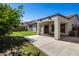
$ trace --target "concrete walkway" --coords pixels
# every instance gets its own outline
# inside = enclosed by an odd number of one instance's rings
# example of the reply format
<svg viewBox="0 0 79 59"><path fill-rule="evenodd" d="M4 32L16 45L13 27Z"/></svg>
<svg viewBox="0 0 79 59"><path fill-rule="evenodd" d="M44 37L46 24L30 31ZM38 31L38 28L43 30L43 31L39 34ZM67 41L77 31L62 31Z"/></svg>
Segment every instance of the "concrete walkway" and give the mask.
<svg viewBox="0 0 79 59"><path fill-rule="evenodd" d="M27 36L24 38L28 38L28 41L29 39L31 43L46 53L47 55L52 56L79 56L79 44L77 43L68 42L64 41L56 40L52 37L43 36L39 35L34 35L32 36ZM71 39L73 39L72 37Z"/></svg>

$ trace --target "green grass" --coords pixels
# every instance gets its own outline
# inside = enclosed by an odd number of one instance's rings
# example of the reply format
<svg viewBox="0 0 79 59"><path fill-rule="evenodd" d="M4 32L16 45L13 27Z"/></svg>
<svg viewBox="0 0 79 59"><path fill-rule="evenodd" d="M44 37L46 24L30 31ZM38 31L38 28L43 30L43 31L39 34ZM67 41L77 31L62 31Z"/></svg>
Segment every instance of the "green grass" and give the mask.
<svg viewBox="0 0 79 59"><path fill-rule="evenodd" d="M25 43L24 44L20 50L26 55L29 55L30 54L34 56L46 56L46 54L39 49L29 42Z"/></svg>
<svg viewBox="0 0 79 59"><path fill-rule="evenodd" d="M46 56L46 54L39 49L29 42L24 42L21 46L20 50L26 55L29 55L30 54L34 56ZM20 31L18 32L13 32L12 36L16 37L17 36L21 37L26 36L33 35L37 34L35 32L25 31ZM21 38L20 37L20 39L21 39ZM19 42L19 41L18 40L18 42ZM16 44L16 43L15 42L15 44Z"/></svg>
<svg viewBox="0 0 79 59"><path fill-rule="evenodd" d="M17 32L13 32L12 36L24 36L35 35L36 33L37 32L25 31L21 31Z"/></svg>

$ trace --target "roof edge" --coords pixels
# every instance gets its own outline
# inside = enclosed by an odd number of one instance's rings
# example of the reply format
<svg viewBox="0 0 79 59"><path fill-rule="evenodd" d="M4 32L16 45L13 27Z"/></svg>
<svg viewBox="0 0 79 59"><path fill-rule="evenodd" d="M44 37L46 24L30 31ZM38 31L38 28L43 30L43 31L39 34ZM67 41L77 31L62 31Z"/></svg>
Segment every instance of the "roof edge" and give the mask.
<svg viewBox="0 0 79 59"><path fill-rule="evenodd" d="M52 17L59 16L63 17L67 19L70 19L75 16L78 18L79 21L79 19L78 14L74 14L73 16L69 18L65 16L64 16L61 14L58 13L50 16L49 16L39 19L35 20L38 21L40 21L45 19L48 18ZM32 22L31 20L29 23Z"/></svg>
<svg viewBox="0 0 79 59"><path fill-rule="evenodd" d="M40 21L44 19L52 17L59 16L63 17L67 19L71 19L69 18L58 13L59 14L56 14L46 17L39 19L36 21Z"/></svg>

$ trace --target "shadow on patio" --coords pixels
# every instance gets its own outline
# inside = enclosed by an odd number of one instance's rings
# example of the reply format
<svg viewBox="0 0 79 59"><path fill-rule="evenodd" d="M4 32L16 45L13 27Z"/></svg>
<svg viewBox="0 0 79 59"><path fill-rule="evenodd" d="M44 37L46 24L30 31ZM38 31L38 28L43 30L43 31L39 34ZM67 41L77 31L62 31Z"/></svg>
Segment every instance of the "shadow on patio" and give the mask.
<svg viewBox="0 0 79 59"><path fill-rule="evenodd" d="M75 43L79 44L79 37L74 37L66 36L62 36L60 40L61 41L63 41Z"/></svg>

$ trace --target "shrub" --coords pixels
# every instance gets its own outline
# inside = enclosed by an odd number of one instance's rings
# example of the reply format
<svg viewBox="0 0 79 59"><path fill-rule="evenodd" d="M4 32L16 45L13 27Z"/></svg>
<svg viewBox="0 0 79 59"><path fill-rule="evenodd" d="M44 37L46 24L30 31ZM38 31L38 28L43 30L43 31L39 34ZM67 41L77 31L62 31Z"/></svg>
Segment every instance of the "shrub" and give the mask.
<svg viewBox="0 0 79 59"><path fill-rule="evenodd" d="M13 29L13 31L28 31L28 30L27 26L18 26L18 27Z"/></svg>
<svg viewBox="0 0 79 59"><path fill-rule="evenodd" d="M12 32L12 27L16 26L17 27L18 26L20 22L20 18L22 17L23 11L22 13L23 7L24 6L20 6L16 9L14 9L11 7L9 6L11 5L5 4L0 3L0 37L1 39L5 37L6 36L10 35Z"/></svg>

